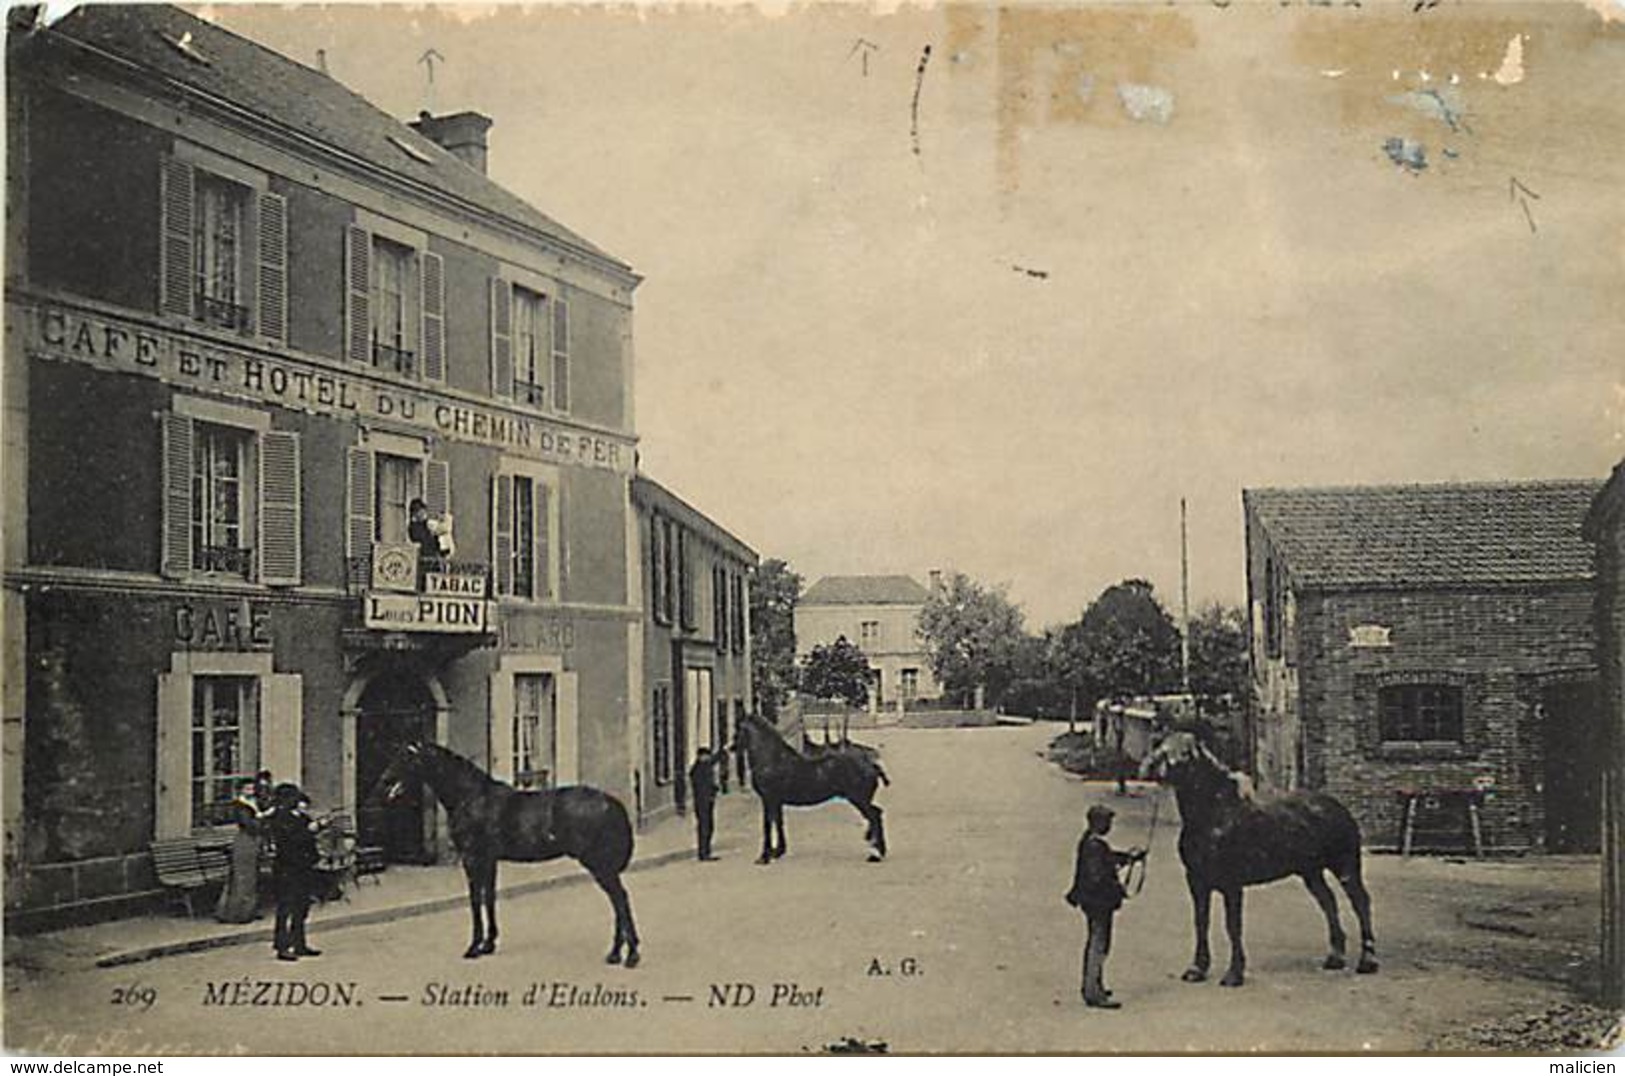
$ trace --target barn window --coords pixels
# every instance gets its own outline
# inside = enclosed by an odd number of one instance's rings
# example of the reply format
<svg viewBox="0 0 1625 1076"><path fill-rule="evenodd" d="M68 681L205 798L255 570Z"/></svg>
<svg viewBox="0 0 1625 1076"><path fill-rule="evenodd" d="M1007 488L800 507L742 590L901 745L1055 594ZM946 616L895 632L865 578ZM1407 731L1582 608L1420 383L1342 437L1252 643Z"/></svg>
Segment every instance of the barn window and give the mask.
<svg viewBox="0 0 1625 1076"><path fill-rule="evenodd" d="M1462 690L1459 686L1442 684L1397 684L1382 687L1379 691L1379 726L1382 740L1386 743L1411 743L1416 742L1461 743L1463 739L1463 705Z"/></svg>

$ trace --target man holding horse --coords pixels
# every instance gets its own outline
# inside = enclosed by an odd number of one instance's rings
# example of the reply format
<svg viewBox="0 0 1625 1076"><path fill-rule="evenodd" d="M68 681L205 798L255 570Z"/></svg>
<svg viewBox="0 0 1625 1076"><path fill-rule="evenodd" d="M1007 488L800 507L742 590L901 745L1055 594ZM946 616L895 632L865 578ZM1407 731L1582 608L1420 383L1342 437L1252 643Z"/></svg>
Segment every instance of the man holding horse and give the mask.
<svg viewBox="0 0 1625 1076"><path fill-rule="evenodd" d="M1078 846L1073 885L1064 898L1087 915L1088 932L1083 961L1082 994L1088 1007L1113 1009L1120 1008L1103 983L1104 964L1110 948L1114 915L1127 894L1119 875L1119 869L1145 857L1145 850L1136 848L1126 852L1114 851L1105 839L1111 828L1115 812L1102 804L1090 806L1087 815L1087 829Z"/></svg>
<svg viewBox="0 0 1625 1076"><path fill-rule="evenodd" d="M715 756L709 747L699 747L696 759L688 775L695 813L697 830L697 858L701 861L711 861L716 859L711 850L714 828L715 805L718 793L717 764L720 760L726 768L726 751L719 751Z"/></svg>

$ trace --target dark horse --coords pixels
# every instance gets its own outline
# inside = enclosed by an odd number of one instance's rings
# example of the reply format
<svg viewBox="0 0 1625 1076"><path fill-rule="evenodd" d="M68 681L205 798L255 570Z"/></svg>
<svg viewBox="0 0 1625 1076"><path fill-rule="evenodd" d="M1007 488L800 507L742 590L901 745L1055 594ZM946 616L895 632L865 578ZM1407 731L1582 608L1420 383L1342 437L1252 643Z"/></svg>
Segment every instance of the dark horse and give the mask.
<svg viewBox="0 0 1625 1076"><path fill-rule="evenodd" d="M1345 968L1346 936L1340 922L1336 899L1322 873L1329 870L1340 882L1360 922L1361 953L1356 970L1363 974L1377 971L1369 896L1361 878L1361 834L1356 820L1336 798L1317 792L1293 792L1267 803L1254 803L1247 777L1230 773L1191 731L1176 731L1164 737L1144 760L1141 776L1154 776L1174 786L1181 819L1179 849L1193 903L1196 940L1192 964L1182 977L1187 982L1204 981L1211 965L1208 936L1212 892L1223 895L1232 958L1220 985L1241 986L1244 980L1245 957L1242 940L1243 887L1274 881L1292 875L1300 876L1326 917L1331 949L1322 966L1331 970Z"/></svg>
<svg viewBox="0 0 1625 1076"><path fill-rule="evenodd" d="M614 944L606 959L611 964L621 963L623 946L628 969L639 964L639 942L627 893L620 879L633 854L633 831L625 808L615 797L583 785L540 791L519 791L493 778L467 759L433 743L409 743L380 778L387 798L395 799L408 779L422 780L445 807L467 880L474 936L464 956L472 959L495 951L498 932L495 912L497 861L541 862L567 855L581 863L611 900L615 918Z"/></svg>
<svg viewBox="0 0 1625 1076"><path fill-rule="evenodd" d="M755 714L748 714L739 722L737 733L747 753L752 784L762 803L763 845L757 863L766 864L786 853L783 806L814 806L835 798L844 798L863 815L867 823L865 838L874 848L869 860L878 862L887 853L882 810L872 802L880 782L888 780L877 762L861 752L832 745L807 758L789 745L772 726Z"/></svg>
<svg viewBox="0 0 1625 1076"><path fill-rule="evenodd" d="M889 778L880 765L880 751L874 747L842 736L840 740L819 742L813 739L803 730L801 753L808 758L814 758L827 753L843 751L852 752L874 764L882 784L889 784Z"/></svg>

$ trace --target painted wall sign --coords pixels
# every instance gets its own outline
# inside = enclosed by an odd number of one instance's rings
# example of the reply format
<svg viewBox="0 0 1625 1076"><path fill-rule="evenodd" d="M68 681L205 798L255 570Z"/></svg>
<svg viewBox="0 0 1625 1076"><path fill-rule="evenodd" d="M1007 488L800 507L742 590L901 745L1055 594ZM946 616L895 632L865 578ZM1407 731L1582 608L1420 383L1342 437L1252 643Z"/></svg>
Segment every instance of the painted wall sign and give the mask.
<svg viewBox="0 0 1625 1076"><path fill-rule="evenodd" d="M246 601L238 603L185 602L176 606L173 618L173 640L179 650L267 650L273 647L269 608Z"/></svg>
<svg viewBox="0 0 1625 1076"><path fill-rule="evenodd" d="M78 362L114 372L143 374L177 386L202 389L231 398L338 417L384 418L453 440L499 448L508 454L554 463L629 472L634 460L631 440L575 429L489 404L465 401L352 372L335 370L294 355L272 357L195 338L127 318L96 313L59 303L8 303L8 323L26 325L26 350L32 358Z"/></svg>
<svg viewBox="0 0 1625 1076"><path fill-rule="evenodd" d="M375 543L373 547L372 574L373 589L409 593L415 592L417 583L418 552L416 546Z"/></svg>
<svg viewBox="0 0 1625 1076"><path fill-rule="evenodd" d="M363 620L366 628L392 631L479 634L487 633L494 621L493 603L482 599L433 595L408 595L389 593L369 593L363 596Z"/></svg>
<svg viewBox="0 0 1625 1076"><path fill-rule="evenodd" d="M571 649L575 644L574 624L571 620L551 618L539 620L509 617L502 625L502 645L504 649L529 651L560 652Z"/></svg>
<svg viewBox="0 0 1625 1076"><path fill-rule="evenodd" d="M430 572L425 575L424 591L431 595L440 595L482 598L486 595L486 576L480 572Z"/></svg>
<svg viewBox="0 0 1625 1076"><path fill-rule="evenodd" d="M1349 646L1355 648L1387 648L1392 646L1391 635L1392 627L1370 624L1351 626L1349 632Z"/></svg>

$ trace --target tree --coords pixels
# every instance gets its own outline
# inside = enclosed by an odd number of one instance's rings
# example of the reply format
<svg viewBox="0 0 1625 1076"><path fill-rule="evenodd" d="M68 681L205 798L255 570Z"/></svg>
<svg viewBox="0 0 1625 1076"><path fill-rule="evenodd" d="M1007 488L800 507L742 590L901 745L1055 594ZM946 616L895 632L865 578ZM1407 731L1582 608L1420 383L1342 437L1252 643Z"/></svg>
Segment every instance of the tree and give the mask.
<svg viewBox="0 0 1625 1076"><path fill-rule="evenodd" d="M815 645L805 660L800 673L800 691L819 699L842 701L856 708L861 708L867 703L870 683L875 675L865 654L842 635L833 643Z"/></svg>
<svg viewBox="0 0 1625 1076"><path fill-rule="evenodd" d="M770 717L774 716L797 682L795 650L794 613L804 580L781 559L774 558L765 561L757 568L750 590L752 673L756 703Z"/></svg>
<svg viewBox="0 0 1625 1076"><path fill-rule="evenodd" d="M1222 705L1227 698L1231 705L1244 698L1248 688L1248 627L1246 613L1240 608L1215 602L1204 606L1190 622L1191 691L1198 696Z"/></svg>
<svg viewBox="0 0 1625 1076"><path fill-rule="evenodd" d="M965 700L971 697L978 686L986 688L988 705L996 704L1014 677L1019 647L1024 636L1022 611L1007 598L1004 585L986 587L957 571L944 584L930 595L920 615L918 634L925 643L935 675L948 694Z"/></svg>
<svg viewBox="0 0 1625 1076"><path fill-rule="evenodd" d="M1154 596L1152 584L1142 579L1129 579L1107 588L1085 611L1079 621L1065 627L1061 634L1059 663L1069 687L1077 692L1080 705L1091 707L1099 699L1125 699L1171 689L1179 686L1180 642L1179 630Z"/></svg>

